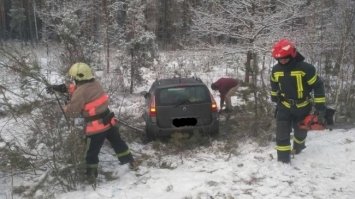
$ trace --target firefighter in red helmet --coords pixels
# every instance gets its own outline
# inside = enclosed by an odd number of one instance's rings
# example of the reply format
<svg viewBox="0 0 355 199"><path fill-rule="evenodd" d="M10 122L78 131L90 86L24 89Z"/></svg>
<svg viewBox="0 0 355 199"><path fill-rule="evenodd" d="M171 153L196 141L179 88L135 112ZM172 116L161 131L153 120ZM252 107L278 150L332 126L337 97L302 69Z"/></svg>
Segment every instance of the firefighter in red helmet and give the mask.
<svg viewBox="0 0 355 199"><path fill-rule="evenodd" d="M301 152L305 147L305 142L308 130L299 128L299 123L311 112L313 104L318 114L318 120L321 124L325 122L324 118L326 109L324 87L323 82L317 74L314 66L304 61L305 58L297 51L295 45L290 41L286 39L282 39L273 45L272 52L272 57L276 59L278 63L273 66L271 74L271 100L277 104L276 123L276 146L278 161L289 163L292 150L297 154ZM294 129L293 148L291 145L290 134Z"/></svg>

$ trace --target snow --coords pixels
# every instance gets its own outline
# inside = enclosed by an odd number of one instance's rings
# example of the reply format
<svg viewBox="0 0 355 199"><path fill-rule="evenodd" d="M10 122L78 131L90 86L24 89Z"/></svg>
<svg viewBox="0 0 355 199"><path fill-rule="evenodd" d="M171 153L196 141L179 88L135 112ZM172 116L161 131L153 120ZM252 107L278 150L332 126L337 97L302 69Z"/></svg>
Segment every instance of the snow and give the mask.
<svg viewBox="0 0 355 199"><path fill-rule="evenodd" d="M112 148L107 144L101 149L98 183L96 191L89 185L84 185L76 191L65 193L57 193L54 198L61 199L73 198L78 199L104 199L108 198L125 199L225 199L252 199L256 198L275 199L281 198L294 199L303 198L308 199L327 198L352 199L355 195L355 129L336 129L319 132L309 132L306 143L307 147L301 154L295 155L290 164L279 163L276 159L276 152L273 142L266 146L261 146L247 138L234 143L227 149L228 136L239 132L223 132L217 140L212 140L208 146L198 146L192 149L184 150L174 153L163 151L170 147L161 142L158 149L155 142L146 144L134 142L128 142L134 156L138 158L144 157L138 171L130 171L127 165L122 165L114 158ZM112 109L120 116L127 113L136 119L141 116L144 99L137 93L148 90L151 81L141 87L136 88L136 94L112 96ZM202 64L183 63L192 71L208 85L222 77L237 77L242 76L242 71L229 70L209 64L210 72L203 71L199 68ZM16 136L20 142L26 139L25 131L14 121L3 117L0 121L0 133L6 141L10 141ZM11 194L11 174L0 172L0 199L18 198L21 196ZM153 81L162 70L157 67L157 71L150 71L143 69L144 79ZM58 83L62 81L59 74L52 72L48 78L49 82ZM179 64L171 61L166 65L161 65L166 70L176 71ZM27 185L28 180L15 178L13 186ZM239 97L232 97L232 105L239 105L245 102ZM115 179L109 181L105 179L103 172L112 172ZM38 190L33 198L44 198L43 190ZM217 102L219 102L218 93L212 92ZM0 141L0 147L6 146L5 141ZM25 117L20 121L26 121ZM199 59L203 61L202 55ZM37 149L41 148L40 144Z"/></svg>
<svg viewBox="0 0 355 199"><path fill-rule="evenodd" d="M233 155L219 151L219 145L224 145L219 141L213 141L211 146L203 147L189 151L185 151L168 159L172 164L172 168L164 168L152 167L142 164L138 172L130 171L126 165L120 166L114 169L120 179L99 184L95 191L90 186L78 191L56 195L58 199L72 198L81 199L111 198L130 199L164 199L169 198L173 199L188 198L236 198L240 199L263 198L286 198L290 199L305 198L333 198L352 199L355 195L355 129L346 130L338 129L333 131L315 132L310 132L307 141L307 147L301 154L295 155L290 164L284 164L276 161L276 151L272 145L261 147L252 142L247 140L240 144L237 150L239 154ZM139 150L149 153L153 151L152 144L148 144ZM133 151L137 150L133 144Z"/></svg>

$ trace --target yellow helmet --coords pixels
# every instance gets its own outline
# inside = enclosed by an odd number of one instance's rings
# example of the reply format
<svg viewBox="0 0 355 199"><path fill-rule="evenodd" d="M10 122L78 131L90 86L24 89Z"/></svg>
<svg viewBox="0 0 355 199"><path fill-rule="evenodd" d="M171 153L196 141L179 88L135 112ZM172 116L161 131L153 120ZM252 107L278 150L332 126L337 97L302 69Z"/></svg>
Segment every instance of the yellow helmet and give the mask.
<svg viewBox="0 0 355 199"><path fill-rule="evenodd" d="M87 65L87 64L80 62L73 64L69 70L69 75L73 77L74 79L78 81L89 80L94 78L91 68Z"/></svg>

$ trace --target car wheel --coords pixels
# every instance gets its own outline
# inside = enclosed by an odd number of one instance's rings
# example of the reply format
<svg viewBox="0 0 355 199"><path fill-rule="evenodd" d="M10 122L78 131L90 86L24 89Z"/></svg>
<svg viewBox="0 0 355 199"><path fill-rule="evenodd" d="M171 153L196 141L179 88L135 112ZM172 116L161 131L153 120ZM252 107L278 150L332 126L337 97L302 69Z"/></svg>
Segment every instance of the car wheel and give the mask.
<svg viewBox="0 0 355 199"><path fill-rule="evenodd" d="M156 137L153 131L151 131L146 125L145 129L145 133L148 140L151 141L156 139Z"/></svg>
<svg viewBox="0 0 355 199"><path fill-rule="evenodd" d="M217 124L213 126L212 126L209 132L209 135L212 136L217 136L219 133L219 125Z"/></svg>

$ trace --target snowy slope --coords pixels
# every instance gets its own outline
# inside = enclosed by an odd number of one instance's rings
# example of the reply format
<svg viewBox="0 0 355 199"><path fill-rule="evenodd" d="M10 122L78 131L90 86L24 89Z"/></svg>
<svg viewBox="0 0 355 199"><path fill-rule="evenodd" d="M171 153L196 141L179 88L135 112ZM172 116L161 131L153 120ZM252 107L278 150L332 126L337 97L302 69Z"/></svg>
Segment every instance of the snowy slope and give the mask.
<svg viewBox="0 0 355 199"><path fill-rule="evenodd" d="M59 199L103 199L107 198L128 199L232 199L285 198L289 199L304 198L355 199L355 129L345 130L338 130L320 132L310 132L306 142L307 147L305 151L294 157L290 166L276 162L276 151L273 144L262 147L248 140L243 140L236 144L236 149L224 150L228 138L213 141L211 145L183 151L174 155L157 149L152 142L146 145L138 143L129 143L134 155L138 157L149 157L143 161L139 171L135 172L130 171L126 165L121 166L113 156L111 147L106 145L100 152L100 171L98 188L94 191L90 185L81 187L78 191L55 195ZM136 119L141 116L143 98L136 96L112 96L112 109L121 116L120 112L125 113ZM237 77L242 76L238 70L225 70L220 67L210 66L211 70L207 73L199 69L200 63L192 69L208 86L220 77L227 76ZM5 119L0 121L2 136L10 139L14 132L19 133L21 140L26 138L25 132L17 123L11 124ZM9 173L0 173L0 199L6 199L11 198L11 179ZM151 82L155 80L155 71L144 71L144 79L149 80L145 85L136 89L136 93L148 89ZM102 173L112 171L116 180L106 181ZM242 104L241 98L233 97L232 101L233 105ZM45 198L43 191L37 191L34 198ZM18 186L26 181L26 179L18 179L13 185ZM175 65L164 66L165 71L167 67L176 70ZM218 93L213 92L215 99L219 101ZM18 199L18 194L13 196ZM0 147L5 144L1 142ZM227 132L231 134L236 132Z"/></svg>
<svg viewBox="0 0 355 199"><path fill-rule="evenodd" d="M94 191L89 185L82 190L58 195L57 198L94 199L98 198L141 199L219 198L236 198L240 199L263 198L286 198L290 199L303 198L326 198L351 199L355 197L355 129L350 130L340 130L326 131L322 133L316 132L310 132L307 141L307 148L300 154L295 156L290 165L279 163L275 160L276 153L273 146L259 147L255 144L246 142L239 145L238 151L239 155L232 155L219 152L218 148L222 143L214 141L211 146L205 147L188 152L183 152L182 157L179 155L167 157L167 161L171 161L175 167L171 169L166 169L148 166L143 163L137 173L128 170L127 166L119 166L114 169L119 178L113 181L102 183ZM149 153L152 152L152 145L146 145L142 147L132 145L133 150Z"/></svg>

